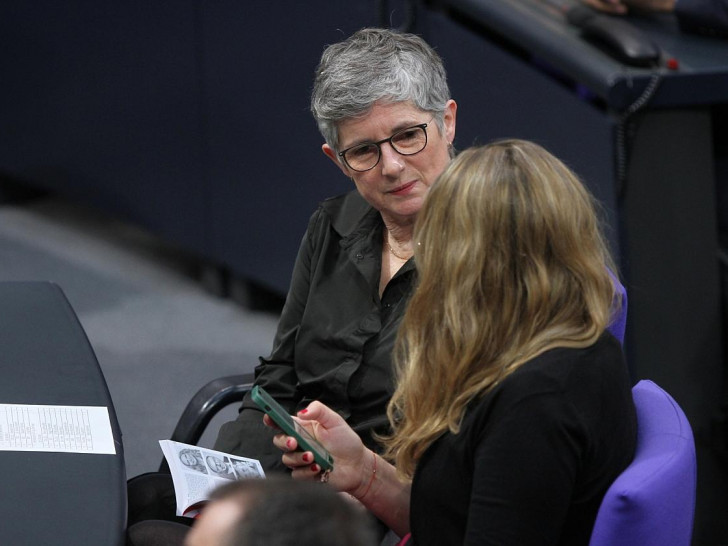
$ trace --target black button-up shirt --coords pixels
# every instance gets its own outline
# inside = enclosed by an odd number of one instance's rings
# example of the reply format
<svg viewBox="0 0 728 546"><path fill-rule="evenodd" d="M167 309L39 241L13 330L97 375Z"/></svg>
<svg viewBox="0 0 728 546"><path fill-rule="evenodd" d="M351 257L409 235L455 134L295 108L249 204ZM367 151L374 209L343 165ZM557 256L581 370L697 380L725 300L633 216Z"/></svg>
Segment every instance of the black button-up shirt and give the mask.
<svg viewBox="0 0 728 546"><path fill-rule="evenodd" d="M256 383L262 386L292 413L317 399L335 409L358 431L369 446L374 447L370 432L371 426L380 427L386 422L386 407L393 390L391 355L398 328L415 278L415 270L411 259L390 280L380 299L379 289L384 224L379 214L356 191L324 202L312 216L299 250L287 299L278 326L271 355L256 368ZM274 459L280 459L280 453L270 452L270 432L260 426L261 416L253 402L246 396L239 420L222 426L216 449L260 459L266 467L266 452Z"/></svg>

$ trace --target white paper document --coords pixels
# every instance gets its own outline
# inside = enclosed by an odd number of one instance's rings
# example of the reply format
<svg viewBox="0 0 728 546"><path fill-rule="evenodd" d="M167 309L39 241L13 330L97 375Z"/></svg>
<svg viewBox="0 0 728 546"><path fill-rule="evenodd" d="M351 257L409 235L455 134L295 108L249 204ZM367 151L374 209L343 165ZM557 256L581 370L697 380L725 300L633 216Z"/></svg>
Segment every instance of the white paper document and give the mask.
<svg viewBox="0 0 728 546"><path fill-rule="evenodd" d="M177 515L194 518L207 501L212 490L227 482L236 480L265 478L265 474L259 461L192 445L161 439L160 445L168 463L173 480L177 504Z"/></svg>
<svg viewBox="0 0 728 546"><path fill-rule="evenodd" d="M116 453L108 411L107 407L0 404L0 451L30 451L105 454L112 454Z"/></svg>

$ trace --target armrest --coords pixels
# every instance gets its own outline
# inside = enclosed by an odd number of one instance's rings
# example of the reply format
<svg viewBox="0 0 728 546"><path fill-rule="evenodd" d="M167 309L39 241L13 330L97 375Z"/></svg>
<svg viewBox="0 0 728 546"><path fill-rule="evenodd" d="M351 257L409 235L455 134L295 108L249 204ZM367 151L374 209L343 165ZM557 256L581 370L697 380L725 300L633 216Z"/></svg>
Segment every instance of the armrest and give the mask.
<svg viewBox="0 0 728 546"><path fill-rule="evenodd" d="M178 421L170 440L195 445L199 440L208 424L217 413L228 405L242 402L243 397L253 386L253 374L242 374L223 377L211 381L199 389L187 405ZM160 467L160 472L169 472L167 464L164 459Z"/></svg>

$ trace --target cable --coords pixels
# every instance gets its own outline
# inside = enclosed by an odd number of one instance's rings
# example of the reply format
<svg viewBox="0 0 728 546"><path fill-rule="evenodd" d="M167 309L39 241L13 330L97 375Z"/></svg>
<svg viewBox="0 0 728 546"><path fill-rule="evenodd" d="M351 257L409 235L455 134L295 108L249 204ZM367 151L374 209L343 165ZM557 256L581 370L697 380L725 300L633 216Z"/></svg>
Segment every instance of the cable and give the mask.
<svg viewBox="0 0 728 546"><path fill-rule="evenodd" d="M626 183L627 169L629 157L628 145L629 145L627 132L631 124L631 120L635 114L650 102L657 90L663 78L661 72L655 72L651 77L647 85L641 95L619 115L617 119L615 148L617 197L620 200L626 190Z"/></svg>

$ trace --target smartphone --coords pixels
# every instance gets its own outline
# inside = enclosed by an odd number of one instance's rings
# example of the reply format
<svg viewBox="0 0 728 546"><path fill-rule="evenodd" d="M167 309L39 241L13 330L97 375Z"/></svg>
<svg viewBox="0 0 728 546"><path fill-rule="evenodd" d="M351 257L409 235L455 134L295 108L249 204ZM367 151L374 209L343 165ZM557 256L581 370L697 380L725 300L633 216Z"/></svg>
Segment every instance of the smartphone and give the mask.
<svg viewBox="0 0 728 546"><path fill-rule="evenodd" d="M314 461L321 467L322 471L333 470L333 458L327 450L297 422L288 414L286 410L267 393L263 388L256 385L251 391L251 399L288 435L294 437L297 441L300 450L313 452L314 457Z"/></svg>

